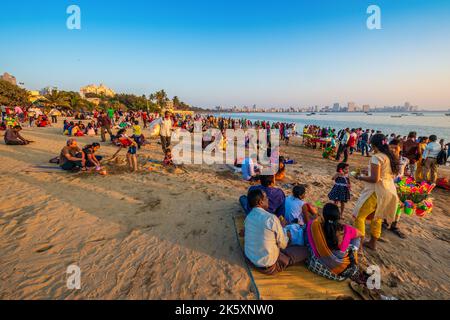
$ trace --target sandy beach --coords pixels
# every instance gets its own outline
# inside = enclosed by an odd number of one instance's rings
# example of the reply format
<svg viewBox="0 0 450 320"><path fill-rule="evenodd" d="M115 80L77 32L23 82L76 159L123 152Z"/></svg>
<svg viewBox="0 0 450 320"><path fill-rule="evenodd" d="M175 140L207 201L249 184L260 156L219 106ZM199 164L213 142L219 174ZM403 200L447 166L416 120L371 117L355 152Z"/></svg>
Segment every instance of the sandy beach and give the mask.
<svg viewBox="0 0 450 320"><path fill-rule="evenodd" d="M44 128L25 128L21 134L36 142L27 146L12 147L0 142L0 189L0 299L254 299L255 295L234 230L233 216L243 214L237 199L250 186L224 165L183 166L185 170L174 172L150 165L149 159L162 160L163 154L155 139L138 153L142 171L136 174L127 173L123 152L118 163L109 166L107 176L85 173L73 174L37 166L50 166L49 159L57 156L67 140L60 127ZM400 226L408 238L403 240L385 230L377 252L366 252L367 263L380 265L382 273L382 288L387 294L402 299L450 299L450 293L450 227L449 192L437 188L433 194L435 206L433 213L424 218L403 216ZM308 200L326 202L337 162L322 159L321 152L303 147L297 137L289 147L282 147L282 153L298 163L288 166L286 181L278 184L297 182L308 184ZM81 290L68 290L66 286L66 268L73 263L81 268ZM346 207L345 222L352 223L351 210L362 188L362 182L353 181L352 200ZM350 157L350 167L367 166L368 159L356 154ZM111 156L117 149L109 144L103 144L99 154ZM99 141L99 137L82 137L78 139L80 145ZM443 176L450 177L449 167L440 169Z"/></svg>

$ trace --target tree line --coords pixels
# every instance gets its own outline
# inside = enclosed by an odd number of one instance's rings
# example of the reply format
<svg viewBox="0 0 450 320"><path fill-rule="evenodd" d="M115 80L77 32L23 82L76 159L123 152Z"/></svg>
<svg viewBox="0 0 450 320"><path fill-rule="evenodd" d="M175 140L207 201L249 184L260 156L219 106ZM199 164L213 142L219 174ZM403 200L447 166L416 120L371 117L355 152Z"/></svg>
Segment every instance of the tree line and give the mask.
<svg viewBox="0 0 450 320"><path fill-rule="evenodd" d="M93 93L87 93L83 98L78 92L68 91L59 91L53 90L32 103L30 101L30 94L27 90L23 89L4 80L0 80L0 105L15 106L23 106L27 107L33 104L49 108L56 108L64 110L79 111L91 111L95 109L101 109L105 110L111 108L124 111L129 110L145 110L149 112L159 112L167 106L170 101L172 102L174 110L193 110L190 106L184 102L177 96L170 99L164 89L150 94L148 96L144 95L140 96L134 94L120 93L112 97L100 95Z"/></svg>

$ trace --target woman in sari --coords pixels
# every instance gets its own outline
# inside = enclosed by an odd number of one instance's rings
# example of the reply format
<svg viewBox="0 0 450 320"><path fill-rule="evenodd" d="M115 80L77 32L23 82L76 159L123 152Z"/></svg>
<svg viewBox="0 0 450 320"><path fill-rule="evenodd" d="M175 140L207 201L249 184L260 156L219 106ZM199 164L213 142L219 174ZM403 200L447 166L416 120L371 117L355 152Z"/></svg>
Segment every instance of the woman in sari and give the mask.
<svg viewBox="0 0 450 320"><path fill-rule="evenodd" d="M371 223L370 227L371 239L363 245L376 251L376 244L381 235L382 225L384 219L389 225L394 222L398 204L398 200L397 191L394 182L394 177L399 173L399 161L391 151L388 144L387 139L383 134L375 134L371 139L371 144L375 153L371 159L368 175L357 174L355 179L365 182L365 187L355 206L354 213L356 217L354 226L361 232L363 239L365 236L365 226L366 220L371 218Z"/></svg>
<svg viewBox="0 0 450 320"><path fill-rule="evenodd" d="M310 256L307 262L308 269L315 273L332 280L342 281L351 277L353 278L358 275L358 266L357 251L360 244L360 239L361 235L358 230L348 225L344 225L340 223L340 210L335 204L329 203L323 207L323 216L308 222L306 231L307 237L306 243L310 252Z"/></svg>

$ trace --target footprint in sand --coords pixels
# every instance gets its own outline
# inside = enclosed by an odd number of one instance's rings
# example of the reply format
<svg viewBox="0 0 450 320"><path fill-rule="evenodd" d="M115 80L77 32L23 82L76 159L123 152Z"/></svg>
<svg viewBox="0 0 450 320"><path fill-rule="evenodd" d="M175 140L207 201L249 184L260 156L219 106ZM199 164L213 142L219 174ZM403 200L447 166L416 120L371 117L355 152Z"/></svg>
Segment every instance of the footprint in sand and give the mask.
<svg viewBox="0 0 450 320"><path fill-rule="evenodd" d="M42 253L47 251L51 249L52 247L53 249L53 245L45 245L35 250L36 253Z"/></svg>

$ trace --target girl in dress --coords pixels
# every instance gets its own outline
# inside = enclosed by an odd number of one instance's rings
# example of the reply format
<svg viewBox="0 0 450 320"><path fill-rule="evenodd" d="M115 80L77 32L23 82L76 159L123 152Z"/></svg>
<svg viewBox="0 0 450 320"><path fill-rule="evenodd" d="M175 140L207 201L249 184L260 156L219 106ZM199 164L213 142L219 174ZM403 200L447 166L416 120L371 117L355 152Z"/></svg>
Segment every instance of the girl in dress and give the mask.
<svg viewBox="0 0 450 320"><path fill-rule="evenodd" d="M338 163L336 173L332 178L335 182L333 187L328 196L330 200L336 204L340 203L340 212L342 217L345 209L345 205L350 199L350 193L351 187L350 180L348 175L349 171L349 165L346 163Z"/></svg>

